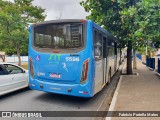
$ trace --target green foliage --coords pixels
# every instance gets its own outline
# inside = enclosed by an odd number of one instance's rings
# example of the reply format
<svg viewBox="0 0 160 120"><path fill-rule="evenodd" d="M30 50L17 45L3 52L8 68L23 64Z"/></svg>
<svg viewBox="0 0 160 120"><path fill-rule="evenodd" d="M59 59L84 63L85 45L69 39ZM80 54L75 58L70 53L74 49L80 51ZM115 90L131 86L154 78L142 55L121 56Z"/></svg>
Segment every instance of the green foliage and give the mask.
<svg viewBox="0 0 160 120"><path fill-rule="evenodd" d="M131 56L132 52L132 48L135 50L140 50L141 53L146 52L144 51L144 47L148 46L148 50L154 50L149 47L149 46L151 42L149 41L154 41L156 46L158 46L157 42L160 41L160 0L83 0L80 4L83 6L86 11L92 13L86 18L92 20L97 23L101 26L102 25L115 36L118 38L121 44L121 47L127 46L127 74L132 74L132 61Z"/></svg>
<svg viewBox="0 0 160 120"><path fill-rule="evenodd" d="M123 47L124 47L126 43L125 42L123 38L123 35L125 35L127 31L122 31L122 29L121 16L119 12L121 9L119 3L118 4L117 0L84 0L80 3L83 7L84 5L85 10L91 14L88 17L87 15L87 19L91 19L92 20L101 26L104 26L102 27L110 32L120 40L122 48Z"/></svg>
<svg viewBox="0 0 160 120"><path fill-rule="evenodd" d="M21 53L27 53L28 44L28 40L29 36L28 29L29 24L32 23L43 21L45 18L44 9L41 8L36 6L33 6L31 2L34 0L15 0L14 3L8 1L4 1L0 0L0 48L9 54L14 54L16 53L19 57Z"/></svg>
<svg viewBox="0 0 160 120"><path fill-rule="evenodd" d="M86 11L92 13L86 18L92 20L100 25L102 25L109 31L118 38L123 45L121 46L127 45L127 42L131 40L134 48L135 49L138 47L145 46L148 42L146 41L153 41L158 42L160 39L160 1L158 0L83 0L80 4L84 7Z"/></svg>
<svg viewBox="0 0 160 120"><path fill-rule="evenodd" d="M118 12L118 3L114 0L85 0L80 3L84 7L86 11L91 13L87 18L87 19L91 19L92 20L98 24L100 25L104 25L105 26L103 27L108 29L108 31L112 31L113 33L113 34L117 35L117 30L115 29L120 29L119 26L120 14Z"/></svg>

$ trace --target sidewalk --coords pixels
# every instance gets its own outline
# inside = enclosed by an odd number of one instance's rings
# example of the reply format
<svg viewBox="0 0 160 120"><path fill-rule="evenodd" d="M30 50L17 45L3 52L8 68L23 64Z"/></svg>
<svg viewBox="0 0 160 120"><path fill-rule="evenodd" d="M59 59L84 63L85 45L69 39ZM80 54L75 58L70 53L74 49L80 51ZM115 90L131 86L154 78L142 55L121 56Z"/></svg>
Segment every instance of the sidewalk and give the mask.
<svg viewBox="0 0 160 120"><path fill-rule="evenodd" d="M133 70L134 73L138 73L138 77L137 75L129 75L131 76L123 75L121 78L121 79L118 84L118 89L116 90L117 96L115 94L113 98L115 102L116 103L112 102L111 105L112 109L109 110L114 111L160 111L160 76L159 76L154 72L150 70L138 60L137 61L137 70ZM156 120L160 120L160 116L156 118L150 117L112 117L111 120L152 120L152 119ZM124 70L126 68L125 66Z"/></svg>

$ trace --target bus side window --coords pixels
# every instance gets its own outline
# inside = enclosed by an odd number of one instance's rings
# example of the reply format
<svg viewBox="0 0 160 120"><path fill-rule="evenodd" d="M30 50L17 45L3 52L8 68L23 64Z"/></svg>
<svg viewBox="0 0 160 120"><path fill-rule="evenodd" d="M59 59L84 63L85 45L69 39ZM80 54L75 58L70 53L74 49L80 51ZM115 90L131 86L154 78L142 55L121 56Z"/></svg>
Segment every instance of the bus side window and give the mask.
<svg viewBox="0 0 160 120"><path fill-rule="evenodd" d="M96 60L102 59L102 34L95 30L94 33L94 55Z"/></svg>

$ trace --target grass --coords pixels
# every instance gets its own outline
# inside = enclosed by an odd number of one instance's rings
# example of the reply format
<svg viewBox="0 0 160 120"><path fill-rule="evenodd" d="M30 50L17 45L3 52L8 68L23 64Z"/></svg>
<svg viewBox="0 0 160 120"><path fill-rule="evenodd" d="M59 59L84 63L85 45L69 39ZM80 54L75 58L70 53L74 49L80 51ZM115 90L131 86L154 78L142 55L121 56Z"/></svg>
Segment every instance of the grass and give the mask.
<svg viewBox="0 0 160 120"><path fill-rule="evenodd" d="M21 67L28 70L28 62L24 63L23 64L22 62Z"/></svg>

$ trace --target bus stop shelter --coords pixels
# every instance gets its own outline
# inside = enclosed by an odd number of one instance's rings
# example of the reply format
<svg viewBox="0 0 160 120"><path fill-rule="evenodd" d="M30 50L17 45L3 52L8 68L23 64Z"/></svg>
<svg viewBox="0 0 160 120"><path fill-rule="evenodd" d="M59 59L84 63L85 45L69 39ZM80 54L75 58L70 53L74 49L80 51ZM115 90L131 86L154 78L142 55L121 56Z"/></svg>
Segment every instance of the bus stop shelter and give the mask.
<svg viewBox="0 0 160 120"><path fill-rule="evenodd" d="M5 52L0 51L0 61L3 60L1 61L5 62Z"/></svg>

